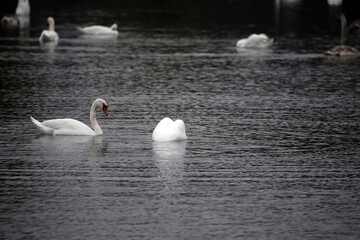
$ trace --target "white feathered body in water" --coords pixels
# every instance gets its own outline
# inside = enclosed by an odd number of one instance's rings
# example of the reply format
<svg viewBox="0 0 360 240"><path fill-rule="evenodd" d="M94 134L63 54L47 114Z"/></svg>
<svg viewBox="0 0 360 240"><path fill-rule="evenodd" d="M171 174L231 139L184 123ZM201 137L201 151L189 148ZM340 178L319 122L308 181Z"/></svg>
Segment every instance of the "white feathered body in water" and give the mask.
<svg viewBox="0 0 360 240"><path fill-rule="evenodd" d="M39 38L39 40L41 43L52 42L57 42L59 39L59 37L56 31L55 30L55 22L53 18L52 17L48 17L47 21L49 25L49 30L43 30Z"/></svg>
<svg viewBox="0 0 360 240"><path fill-rule="evenodd" d="M102 135L103 132L98 123L96 119L96 109L102 109L105 114L108 115L108 106L105 100L99 98L94 101L91 107L90 114L90 121L93 128L92 129L80 121L68 118L62 119L56 119L48 120L41 122L38 121L32 117L31 118L32 121L42 133L52 135Z"/></svg>
<svg viewBox="0 0 360 240"><path fill-rule="evenodd" d="M117 24L114 24L110 27L109 27L97 25L81 28L82 27L77 27L77 28L81 33L91 35L118 35L119 33L117 30L118 27Z"/></svg>
<svg viewBox="0 0 360 240"><path fill-rule="evenodd" d="M30 5L29 0L19 0L18 3L16 10L16 12L15 12L17 16L29 16L30 14Z"/></svg>
<svg viewBox="0 0 360 240"><path fill-rule="evenodd" d="M271 47L273 45L273 41L274 41L271 37L271 40L267 35L263 34L252 34L247 38L241 39L237 41L236 46L238 48L253 48L262 49Z"/></svg>
<svg viewBox="0 0 360 240"><path fill-rule="evenodd" d="M164 142L177 141L186 140L187 138L185 131L185 125L183 121L179 119L175 121L167 117L166 117L159 122L155 128L152 134L152 139L157 142Z"/></svg>

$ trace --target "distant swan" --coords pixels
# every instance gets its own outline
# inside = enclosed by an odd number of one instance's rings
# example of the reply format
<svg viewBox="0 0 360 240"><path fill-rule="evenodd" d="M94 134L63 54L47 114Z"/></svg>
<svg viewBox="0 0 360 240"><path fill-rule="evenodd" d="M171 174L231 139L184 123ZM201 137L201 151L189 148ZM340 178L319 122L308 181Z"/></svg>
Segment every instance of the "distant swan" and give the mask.
<svg viewBox="0 0 360 240"><path fill-rule="evenodd" d="M241 38L238 42L237 40L236 47L239 48L261 48L259 49L271 47L273 44L273 39L270 39L267 35L263 34L251 34L248 38L242 39Z"/></svg>
<svg viewBox="0 0 360 240"><path fill-rule="evenodd" d="M48 17L47 21L49 25L49 30L43 30L39 39L40 42L55 42L59 40L59 36L58 35L56 31L55 33L55 23L53 18L52 17Z"/></svg>
<svg viewBox="0 0 360 240"><path fill-rule="evenodd" d="M175 121L167 117L166 117L160 121L155 128L152 134L152 137L153 141L160 142L164 142L177 141L186 140L187 138L185 131L185 125L183 121L179 119Z"/></svg>
<svg viewBox="0 0 360 240"><path fill-rule="evenodd" d="M360 54L360 52L356 49L350 46L344 45L340 45L336 46L331 49L324 52L325 54L337 56L355 56Z"/></svg>
<svg viewBox="0 0 360 240"><path fill-rule="evenodd" d="M103 132L98 123L96 119L96 109L102 109L107 116L108 114L108 106L105 100L99 98L94 101L91 108L90 113L90 121L93 129L89 128L88 126L81 122L77 120L67 118L65 119L56 119L48 120L41 122L38 121L32 117L30 117L32 121L38 128L42 133L52 135L102 135Z"/></svg>
<svg viewBox="0 0 360 240"><path fill-rule="evenodd" d="M16 15L21 16L29 16L30 14L30 5L28 0L19 0L18 3L16 10Z"/></svg>
<svg viewBox="0 0 360 240"><path fill-rule="evenodd" d="M80 32L84 34L95 35L118 35L119 33L117 30L118 27L117 24L114 24L110 27L108 27L97 25L81 28L82 27L77 27L77 28Z"/></svg>

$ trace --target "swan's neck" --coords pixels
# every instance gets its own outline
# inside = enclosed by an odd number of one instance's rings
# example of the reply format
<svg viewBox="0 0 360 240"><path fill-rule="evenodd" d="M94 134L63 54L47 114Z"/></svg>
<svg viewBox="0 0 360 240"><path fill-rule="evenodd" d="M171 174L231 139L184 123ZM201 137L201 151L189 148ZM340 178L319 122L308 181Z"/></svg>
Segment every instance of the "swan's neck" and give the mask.
<svg viewBox="0 0 360 240"><path fill-rule="evenodd" d="M49 23L49 31L55 31L55 25L53 20L50 20Z"/></svg>
<svg viewBox="0 0 360 240"><path fill-rule="evenodd" d="M96 104L94 103L91 108L90 113L90 121L93 128L95 132L95 135L99 135L103 134L103 132L96 119Z"/></svg>

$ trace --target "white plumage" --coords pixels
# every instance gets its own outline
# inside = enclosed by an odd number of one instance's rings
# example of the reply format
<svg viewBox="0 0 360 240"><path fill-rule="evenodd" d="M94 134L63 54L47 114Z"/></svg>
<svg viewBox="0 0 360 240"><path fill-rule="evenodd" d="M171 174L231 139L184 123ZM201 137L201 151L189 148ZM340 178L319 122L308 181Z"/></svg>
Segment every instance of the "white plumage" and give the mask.
<svg viewBox="0 0 360 240"><path fill-rule="evenodd" d="M21 16L29 16L30 14L30 7L29 0L19 0L18 3L16 10L16 15Z"/></svg>
<svg viewBox="0 0 360 240"><path fill-rule="evenodd" d="M110 27L108 27L97 25L81 28L82 27L77 27L77 28L80 32L84 34L95 35L118 35L119 33L117 30L117 24L114 24Z"/></svg>
<svg viewBox="0 0 360 240"><path fill-rule="evenodd" d="M105 100L101 99L96 99L92 105L90 112L90 121L92 126L94 130L89 127L80 121L68 118L62 119L56 119L48 120L41 122L38 121L32 117L30 117L32 122L35 124L42 133L52 135L102 135L103 132L96 120L96 110L100 108L103 110L106 115L108 115L107 110L108 106Z"/></svg>
<svg viewBox="0 0 360 240"><path fill-rule="evenodd" d="M166 117L160 121L155 128L152 134L152 139L155 141L160 142L164 142L177 141L186 140L187 138L185 131L185 125L183 121L179 119L175 121L167 117Z"/></svg>
<svg viewBox="0 0 360 240"><path fill-rule="evenodd" d="M238 48L256 48L260 49L267 48L272 46L274 40L269 38L267 35L263 34L251 34L248 38L240 39L241 40L237 41L236 46Z"/></svg>
<svg viewBox="0 0 360 240"><path fill-rule="evenodd" d="M47 21L49 25L49 30L43 30L39 38L39 40L41 43L50 42L57 42L59 39L59 37L56 31L55 30L55 22L53 18L52 17L48 17Z"/></svg>

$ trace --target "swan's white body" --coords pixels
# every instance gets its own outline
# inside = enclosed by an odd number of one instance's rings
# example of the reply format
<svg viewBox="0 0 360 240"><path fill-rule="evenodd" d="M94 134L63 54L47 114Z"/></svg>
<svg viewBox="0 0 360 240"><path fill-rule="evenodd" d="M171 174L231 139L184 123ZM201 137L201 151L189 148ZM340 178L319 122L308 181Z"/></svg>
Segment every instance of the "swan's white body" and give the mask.
<svg viewBox="0 0 360 240"><path fill-rule="evenodd" d="M39 41L43 43L46 42L57 42L59 39L59 37L56 31L55 30L55 23L53 18L49 16L47 20L49 25L49 30L43 30L39 38Z"/></svg>
<svg viewBox="0 0 360 240"><path fill-rule="evenodd" d="M159 122L155 128L152 134L152 139L157 142L164 142L177 141L186 140L187 138L185 131L185 125L183 121L179 119L175 121L167 117L166 117Z"/></svg>
<svg viewBox="0 0 360 240"><path fill-rule="evenodd" d="M268 36L264 34L252 34L247 38L238 40L235 47L240 48L256 48L261 49L271 47L273 44L273 39L268 38Z"/></svg>
<svg viewBox="0 0 360 240"><path fill-rule="evenodd" d="M327 0L328 4L328 5L333 6L337 6L342 5L342 0Z"/></svg>
<svg viewBox="0 0 360 240"><path fill-rule="evenodd" d="M21 16L29 16L30 14L30 5L28 0L19 0L18 3L16 10L16 15Z"/></svg>
<svg viewBox="0 0 360 240"><path fill-rule="evenodd" d="M31 118L32 121L38 128L42 133L52 135L102 135L103 132L96 120L96 110L100 108L104 111L107 116L107 104L105 100L101 99L96 99L92 105L90 112L90 121L93 128L92 129L83 123L77 120L67 118L63 119L56 119L48 120L41 122L38 121L32 117Z"/></svg>
<svg viewBox="0 0 360 240"><path fill-rule="evenodd" d="M77 27L77 28L80 32L84 34L95 35L118 35L119 33L117 30L117 24L114 24L110 27L108 27L97 25L81 28L82 27Z"/></svg>

